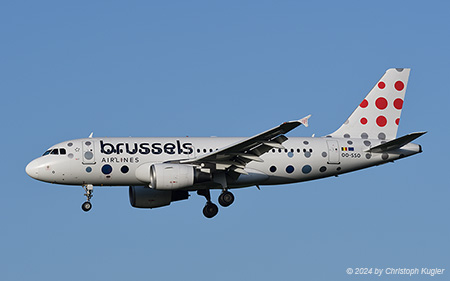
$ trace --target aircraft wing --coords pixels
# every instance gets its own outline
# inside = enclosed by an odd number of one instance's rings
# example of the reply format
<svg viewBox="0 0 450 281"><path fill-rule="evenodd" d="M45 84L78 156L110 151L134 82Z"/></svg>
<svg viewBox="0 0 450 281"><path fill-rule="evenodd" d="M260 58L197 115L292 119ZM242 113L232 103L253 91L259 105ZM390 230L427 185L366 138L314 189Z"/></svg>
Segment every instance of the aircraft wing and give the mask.
<svg viewBox="0 0 450 281"><path fill-rule="evenodd" d="M196 164L201 165L201 167L217 170L224 170L229 169L238 173L245 174L244 168L246 164L252 161L263 162L260 156L274 148L284 148L281 144L289 138L283 135L302 124L308 128L308 120L311 115L309 115L299 120L286 122L278 126L254 136L228 146L218 150L198 157L193 159L179 161L183 164Z"/></svg>

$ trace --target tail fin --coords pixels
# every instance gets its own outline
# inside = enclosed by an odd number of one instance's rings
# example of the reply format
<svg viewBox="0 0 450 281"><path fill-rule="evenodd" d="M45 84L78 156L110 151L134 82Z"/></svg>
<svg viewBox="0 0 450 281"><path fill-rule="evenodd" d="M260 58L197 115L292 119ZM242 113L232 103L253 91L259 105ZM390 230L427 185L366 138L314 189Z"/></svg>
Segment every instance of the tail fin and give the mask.
<svg viewBox="0 0 450 281"><path fill-rule="evenodd" d="M338 130L331 134L332 137L357 138L368 139L366 138L386 140L396 138L399 122L410 71L410 69L404 68L387 69L387 71L343 125Z"/></svg>

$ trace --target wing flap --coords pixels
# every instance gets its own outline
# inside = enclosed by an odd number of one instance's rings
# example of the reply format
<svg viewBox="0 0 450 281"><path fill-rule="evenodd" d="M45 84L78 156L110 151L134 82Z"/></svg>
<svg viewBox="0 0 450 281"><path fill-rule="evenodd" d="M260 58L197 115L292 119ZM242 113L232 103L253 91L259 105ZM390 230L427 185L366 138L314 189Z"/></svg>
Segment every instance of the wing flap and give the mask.
<svg viewBox="0 0 450 281"><path fill-rule="evenodd" d="M260 157L250 153L244 154L246 153L236 153L236 157L237 156L240 158L244 158L242 159L258 162L264 162L264 160L260 158Z"/></svg>

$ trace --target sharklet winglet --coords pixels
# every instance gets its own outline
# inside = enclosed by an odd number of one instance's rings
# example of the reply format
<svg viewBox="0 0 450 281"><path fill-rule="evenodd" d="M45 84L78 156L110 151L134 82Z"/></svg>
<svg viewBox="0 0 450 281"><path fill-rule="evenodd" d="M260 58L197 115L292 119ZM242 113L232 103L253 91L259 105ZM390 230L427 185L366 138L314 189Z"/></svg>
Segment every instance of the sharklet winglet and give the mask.
<svg viewBox="0 0 450 281"><path fill-rule="evenodd" d="M311 116L311 114L297 121L299 122L305 126L306 127L308 127L309 126L308 121L308 120Z"/></svg>

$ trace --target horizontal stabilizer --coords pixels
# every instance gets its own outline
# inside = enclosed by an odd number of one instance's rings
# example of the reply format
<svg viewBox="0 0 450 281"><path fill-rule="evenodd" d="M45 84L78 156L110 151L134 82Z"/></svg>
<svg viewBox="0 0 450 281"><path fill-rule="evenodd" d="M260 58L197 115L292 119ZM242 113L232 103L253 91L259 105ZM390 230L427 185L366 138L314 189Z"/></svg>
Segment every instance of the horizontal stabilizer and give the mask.
<svg viewBox="0 0 450 281"><path fill-rule="evenodd" d="M393 140L389 141L385 143L374 147L366 151L366 152L379 153L394 150L400 148L405 145L411 142L421 136L425 134L427 132L415 132L417 133L412 133Z"/></svg>

